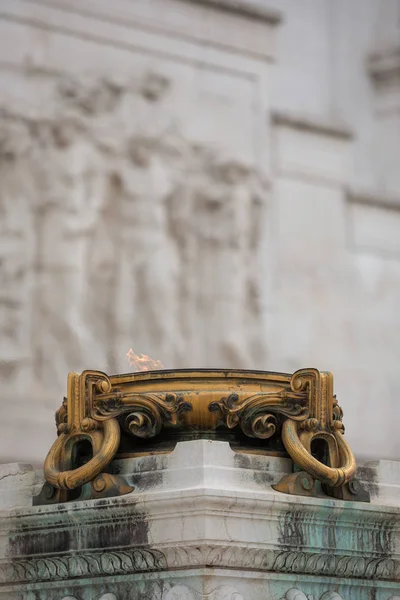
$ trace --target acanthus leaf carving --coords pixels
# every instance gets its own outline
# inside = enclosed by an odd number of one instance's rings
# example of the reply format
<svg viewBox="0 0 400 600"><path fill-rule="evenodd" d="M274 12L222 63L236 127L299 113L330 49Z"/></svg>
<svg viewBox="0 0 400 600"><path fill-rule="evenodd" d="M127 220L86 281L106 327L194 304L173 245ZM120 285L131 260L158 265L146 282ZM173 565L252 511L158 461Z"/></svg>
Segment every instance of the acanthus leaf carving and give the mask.
<svg viewBox="0 0 400 600"><path fill-rule="evenodd" d="M301 574L336 576L346 578L392 580L395 576L397 562L390 558L367 558L360 556L348 556L300 551L282 550L271 550L226 546L205 546L172 547L165 550L167 563L170 568L209 566L213 566L245 569L251 566L263 571L268 571Z"/></svg>
<svg viewBox="0 0 400 600"><path fill-rule="evenodd" d="M79 554L72 556L66 556L47 558L19 560L15 560L11 563L1 564L0 569L0 583L30 582L67 580L71 578L101 575L112 575L128 573L136 573L162 570L166 568L166 562L164 554L160 551L155 549L137 549L133 550Z"/></svg>

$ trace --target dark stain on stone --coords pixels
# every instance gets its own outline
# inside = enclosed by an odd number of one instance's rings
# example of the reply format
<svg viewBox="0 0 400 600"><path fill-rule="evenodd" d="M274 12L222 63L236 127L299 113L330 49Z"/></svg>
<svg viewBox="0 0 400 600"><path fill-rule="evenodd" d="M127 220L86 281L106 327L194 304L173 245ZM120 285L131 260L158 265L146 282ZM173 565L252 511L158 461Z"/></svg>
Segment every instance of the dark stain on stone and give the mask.
<svg viewBox="0 0 400 600"><path fill-rule="evenodd" d="M357 524L354 535L355 535L356 543L358 549L369 553L372 551L378 558L391 558L395 548L395 530L396 524L395 519L385 518L377 519L368 521L360 520Z"/></svg>
<svg viewBox="0 0 400 600"><path fill-rule="evenodd" d="M391 557L394 550L395 544L394 536L395 530L396 521L386 520L388 521L377 522L374 527L372 531L372 546L374 551L385 557Z"/></svg>
<svg viewBox="0 0 400 600"><path fill-rule="evenodd" d="M250 457L244 454L236 453L234 456L234 462L236 467L238 468L242 468L247 469L251 468L251 462Z"/></svg>
<svg viewBox="0 0 400 600"><path fill-rule="evenodd" d="M54 530L26 533L16 533L11 535L9 542L9 549L11 557L19 557L53 553L62 553L76 549L71 531L65 529L60 531Z"/></svg>
<svg viewBox="0 0 400 600"><path fill-rule="evenodd" d="M335 513L333 513L328 516L327 524L322 528L322 537L323 547L327 550L335 550L337 545L336 540L336 531L337 517Z"/></svg>
<svg viewBox="0 0 400 600"><path fill-rule="evenodd" d="M14 531L10 533L8 553L11 558L17 558L47 554L61 554L71 552L101 548L126 547L143 547L148 546L148 524L145 512L136 510L134 504L130 504L129 516L113 512L114 500L121 502L121 498L115 499L104 499L96 502L95 511L99 513L97 522L91 513L87 522L77 522L77 519L66 518L56 526L48 527L44 524L42 529L31 528L30 522L26 523L22 521ZM105 520L104 516L104 509L108 510L109 514Z"/></svg>
<svg viewBox="0 0 400 600"><path fill-rule="evenodd" d="M275 479L274 475L269 472L267 470L265 471L255 471L254 474L254 479L257 484L264 486L269 486L273 483L275 483Z"/></svg>
<svg viewBox="0 0 400 600"><path fill-rule="evenodd" d="M87 531L91 534L85 537L85 542L84 547L90 549L95 548L137 546L143 546L148 544L148 524L144 516L137 516L121 521L101 524L96 527L92 527Z"/></svg>
<svg viewBox="0 0 400 600"><path fill-rule="evenodd" d="M304 516L301 511L292 510L288 510L280 517L278 522L279 542L283 547L300 549L306 546L305 534L302 523Z"/></svg>
<svg viewBox="0 0 400 600"><path fill-rule="evenodd" d="M379 486L377 474L377 470L372 466L359 466L357 470L356 476L361 482L364 488L370 493L371 497L378 497L379 493Z"/></svg>
<svg viewBox="0 0 400 600"><path fill-rule="evenodd" d="M242 469L251 470L253 473L254 481L259 485L264 487L269 486L273 483L275 483L275 478L273 473L269 469L270 465L269 461L266 457L256 456L248 456L244 454L236 453L234 459L235 466Z"/></svg>
<svg viewBox="0 0 400 600"><path fill-rule="evenodd" d="M137 491L143 491L151 489L158 486L162 485L163 481L163 472L160 468L160 462L158 457L155 456L151 457L147 457L143 464L143 471L138 473L134 474L131 479L134 486Z"/></svg>
<svg viewBox="0 0 400 600"><path fill-rule="evenodd" d="M369 596L369 600L377 600L377 588L371 588L370 591Z"/></svg>

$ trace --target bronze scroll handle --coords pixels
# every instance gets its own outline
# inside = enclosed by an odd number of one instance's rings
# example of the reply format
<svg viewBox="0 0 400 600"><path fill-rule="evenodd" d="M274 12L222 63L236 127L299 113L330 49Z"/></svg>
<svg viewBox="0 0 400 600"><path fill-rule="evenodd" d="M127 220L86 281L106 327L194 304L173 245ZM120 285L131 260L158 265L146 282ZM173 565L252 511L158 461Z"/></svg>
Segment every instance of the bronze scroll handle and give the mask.
<svg viewBox="0 0 400 600"><path fill-rule="evenodd" d="M282 431L282 439L285 447L291 457L296 464L309 473L316 479L325 484L335 487L342 485L350 480L354 477L356 469L356 464L355 459L349 446L345 440L341 432L333 432L327 435L331 437L332 441L336 441L338 452L341 463L338 467L331 467L322 463L313 456L305 447L299 437L298 430L298 423L288 418L283 424ZM314 437L325 437L323 434Z"/></svg>
<svg viewBox="0 0 400 600"><path fill-rule="evenodd" d="M109 419L102 424L102 431L96 431L88 433L70 434L61 433L47 455L44 466L44 472L46 480L52 485L57 488L65 490L71 490L84 484L94 479L112 460L118 448L120 440L120 427L117 419ZM64 449L70 444L76 443L79 439L87 439L92 443L93 451L93 456L87 463L72 470L63 470L62 466Z"/></svg>

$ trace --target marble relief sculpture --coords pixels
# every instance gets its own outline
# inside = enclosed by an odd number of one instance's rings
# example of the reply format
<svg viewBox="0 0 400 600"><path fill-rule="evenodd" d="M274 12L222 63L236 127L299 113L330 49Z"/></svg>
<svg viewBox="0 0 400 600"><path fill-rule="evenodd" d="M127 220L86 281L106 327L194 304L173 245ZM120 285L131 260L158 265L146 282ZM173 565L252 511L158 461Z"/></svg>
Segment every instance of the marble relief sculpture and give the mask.
<svg viewBox="0 0 400 600"><path fill-rule="evenodd" d="M46 109L28 117L8 112L0 113L0 171L2 182L0 194L0 250L5 316L0 337L0 354L4 354L3 369L10 388L30 382L59 389L69 368L82 369L89 360L104 368L115 370L126 368L123 357L133 342L145 351L152 347L165 363L182 365L220 361L244 367L257 364L261 353L257 328L260 314L257 268L260 228L266 206L267 186L254 167L217 148L202 147L186 138L173 114L162 105L174 82L161 75L149 72L128 83L102 77L59 77L54 86L54 112ZM239 335L231 336L233 325L243 327Z"/></svg>

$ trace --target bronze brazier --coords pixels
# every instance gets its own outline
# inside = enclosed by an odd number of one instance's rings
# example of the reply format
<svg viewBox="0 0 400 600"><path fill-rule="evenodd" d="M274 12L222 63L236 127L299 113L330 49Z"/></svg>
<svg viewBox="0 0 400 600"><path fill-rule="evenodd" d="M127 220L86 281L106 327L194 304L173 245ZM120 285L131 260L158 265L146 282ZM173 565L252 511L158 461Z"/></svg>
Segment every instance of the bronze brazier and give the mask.
<svg viewBox="0 0 400 600"><path fill-rule="evenodd" d="M85 371L81 374L70 373L68 377L68 393L56 415L58 437L47 455L44 470L47 482L35 503L63 502L71 499L94 498L124 494L133 490L120 476L110 473L110 464L114 457L148 451L142 440L157 441L160 450L165 451L165 439L176 440L189 437L210 437L237 432L242 436L241 451L274 452L279 445L293 459L294 473L284 477L274 488L280 491L308 495L316 495L316 482L327 494L340 498L359 500L368 500L354 479L356 465L354 457L343 435L342 411L333 392L333 375L311 368L297 371L293 375L271 372L231 370L167 370L108 376L100 371Z"/></svg>

